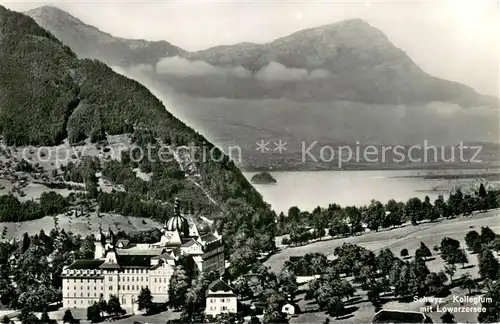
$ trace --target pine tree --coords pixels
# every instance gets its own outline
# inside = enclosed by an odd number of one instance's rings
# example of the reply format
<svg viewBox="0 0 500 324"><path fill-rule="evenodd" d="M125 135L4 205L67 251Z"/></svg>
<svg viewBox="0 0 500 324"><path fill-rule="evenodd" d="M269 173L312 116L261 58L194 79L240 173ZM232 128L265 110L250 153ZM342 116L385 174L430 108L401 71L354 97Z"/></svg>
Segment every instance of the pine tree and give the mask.
<svg viewBox="0 0 500 324"><path fill-rule="evenodd" d="M491 251L487 249L483 249L481 253L478 258L479 273L482 278L487 278L492 280L496 280L498 275L499 269L499 263L493 255Z"/></svg>
<svg viewBox="0 0 500 324"><path fill-rule="evenodd" d="M420 242L420 246L419 249L416 250L415 255L416 257L420 257L426 260L427 258L432 256L432 253L428 247L422 242Z"/></svg>
<svg viewBox="0 0 500 324"><path fill-rule="evenodd" d="M138 297L138 308L140 311L144 311L143 310L147 313L148 313L152 310L153 304L153 298L149 289L149 288L145 287L147 288L142 289Z"/></svg>
<svg viewBox="0 0 500 324"><path fill-rule="evenodd" d="M66 323L74 323L75 320L70 310L68 309L67 309L64 314L63 318L63 322Z"/></svg>
<svg viewBox="0 0 500 324"><path fill-rule="evenodd" d="M46 309L44 307L41 317L41 322L44 324L50 323L51 321L51 320L48 314Z"/></svg>

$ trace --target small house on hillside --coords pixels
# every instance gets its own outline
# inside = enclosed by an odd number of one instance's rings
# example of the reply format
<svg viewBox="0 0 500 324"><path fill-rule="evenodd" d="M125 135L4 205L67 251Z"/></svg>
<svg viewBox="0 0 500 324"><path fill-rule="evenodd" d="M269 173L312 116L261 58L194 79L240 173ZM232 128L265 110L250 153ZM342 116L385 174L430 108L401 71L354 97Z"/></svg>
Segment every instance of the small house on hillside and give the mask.
<svg viewBox="0 0 500 324"><path fill-rule="evenodd" d="M206 296L206 307L205 314L208 315L216 316L223 313L237 313L237 297L234 293L232 288L226 283L223 280L219 279L210 284L207 291Z"/></svg>
<svg viewBox="0 0 500 324"><path fill-rule="evenodd" d="M288 315L294 315L299 314L301 313L300 309L298 305L294 303L286 303L282 308L282 313L284 313Z"/></svg>

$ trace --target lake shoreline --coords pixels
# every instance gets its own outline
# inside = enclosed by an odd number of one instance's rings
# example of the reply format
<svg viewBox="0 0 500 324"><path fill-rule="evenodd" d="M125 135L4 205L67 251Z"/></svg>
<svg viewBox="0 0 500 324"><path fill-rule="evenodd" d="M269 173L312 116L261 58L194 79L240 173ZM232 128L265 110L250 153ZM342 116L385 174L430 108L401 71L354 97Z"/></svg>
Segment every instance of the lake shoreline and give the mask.
<svg viewBox="0 0 500 324"><path fill-rule="evenodd" d="M432 202L440 195L447 196L452 191L460 187L465 193L477 187L480 182L486 182L491 186L500 187L500 178L496 181L487 180L481 181L488 174L497 174L497 170L473 170L469 169L441 170L431 169L427 170L399 170L327 171L320 172L314 171L277 171L272 173L277 182L273 185L264 185L254 184L255 188L277 213L282 212L286 213L290 207L296 206L300 209L310 211L319 206L326 209L330 204L337 204L341 206L366 206L374 199L384 203L391 199L404 202L411 198L417 197L422 200L428 195ZM257 172L244 172L245 176L249 181ZM473 176L466 176L462 174L470 174Z"/></svg>
<svg viewBox="0 0 500 324"><path fill-rule="evenodd" d="M424 171L468 170L482 170L495 169L500 170L500 165L481 164L453 165L415 165L397 166L389 165L385 167L378 165L374 165L372 166L366 165L355 167L355 165L343 167L344 168L332 167L319 165L311 166L308 162L302 167L295 167L291 166L279 167L274 166L272 167L265 166L257 167L239 166L242 172L247 173L253 172L256 173L266 171L275 173L280 172L322 172L329 171L336 172L359 171L411 171L415 170Z"/></svg>

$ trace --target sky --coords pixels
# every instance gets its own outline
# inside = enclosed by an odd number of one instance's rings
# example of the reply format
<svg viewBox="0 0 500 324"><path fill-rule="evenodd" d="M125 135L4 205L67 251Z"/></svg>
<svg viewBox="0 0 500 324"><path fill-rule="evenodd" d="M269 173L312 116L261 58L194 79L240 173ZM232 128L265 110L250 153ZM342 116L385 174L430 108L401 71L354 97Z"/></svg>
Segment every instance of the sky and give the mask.
<svg viewBox="0 0 500 324"><path fill-rule="evenodd" d="M128 38L140 38L150 40L165 40L187 50L198 50L219 45L227 45L242 42L265 43L299 30L337 22L349 18L360 18L384 32L395 45L403 50L424 70L435 76L469 85L481 93L498 96L499 90L500 28L500 0L446 0L386 1L264 1L260 0L238 1L79 1L61 0L57 2L15 1L0 0L0 4L14 10L22 11L49 4L59 7L85 22L113 35Z"/></svg>

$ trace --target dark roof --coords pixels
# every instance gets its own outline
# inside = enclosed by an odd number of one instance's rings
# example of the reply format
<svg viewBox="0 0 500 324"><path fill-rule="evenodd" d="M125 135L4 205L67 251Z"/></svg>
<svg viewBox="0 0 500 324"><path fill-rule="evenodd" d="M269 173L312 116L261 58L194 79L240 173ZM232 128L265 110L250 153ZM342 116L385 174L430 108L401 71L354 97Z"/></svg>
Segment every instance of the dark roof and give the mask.
<svg viewBox="0 0 500 324"><path fill-rule="evenodd" d="M193 239L191 239L180 246L185 247L189 247L196 244L197 245L201 245L201 244Z"/></svg>
<svg viewBox="0 0 500 324"><path fill-rule="evenodd" d="M117 258L118 263L121 265L129 267L149 267L151 263L150 261L152 256L150 255L118 255Z"/></svg>
<svg viewBox="0 0 500 324"><path fill-rule="evenodd" d="M227 293L217 294L213 293L209 293L205 296L208 297L218 298L231 297L235 297L237 296L233 293Z"/></svg>
<svg viewBox="0 0 500 324"><path fill-rule="evenodd" d="M156 256L155 256L151 259L162 259L171 260L175 260L171 255L167 253L163 253L163 254Z"/></svg>
<svg viewBox="0 0 500 324"><path fill-rule="evenodd" d="M373 318L371 323L423 323L427 319L423 313L416 312L389 310L380 310Z"/></svg>
<svg viewBox="0 0 500 324"><path fill-rule="evenodd" d="M95 259L93 260L78 260L74 261L71 265L68 266L68 269L74 269L97 270L104 262L104 260L101 260Z"/></svg>
<svg viewBox="0 0 500 324"><path fill-rule="evenodd" d="M120 266L118 264L110 263L104 263L99 267L102 269L120 269Z"/></svg>
<svg viewBox="0 0 500 324"><path fill-rule="evenodd" d="M174 215L174 216L170 218L167 222L165 226L165 229L170 232L177 231L183 236L188 236L189 234L189 224L187 220L187 219L180 215Z"/></svg>
<svg viewBox="0 0 500 324"><path fill-rule="evenodd" d="M218 291L231 292L232 294L232 288L226 283L223 280L219 279L210 284L208 287L207 291L214 291L214 292Z"/></svg>
<svg viewBox="0 0 500 324"><path fill-rule="evenodd" d="M211 233L207 233L209 234L202 235L200 238L202 241L209 242L217 241L219 239L216 236Z"/></svg>

